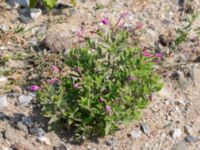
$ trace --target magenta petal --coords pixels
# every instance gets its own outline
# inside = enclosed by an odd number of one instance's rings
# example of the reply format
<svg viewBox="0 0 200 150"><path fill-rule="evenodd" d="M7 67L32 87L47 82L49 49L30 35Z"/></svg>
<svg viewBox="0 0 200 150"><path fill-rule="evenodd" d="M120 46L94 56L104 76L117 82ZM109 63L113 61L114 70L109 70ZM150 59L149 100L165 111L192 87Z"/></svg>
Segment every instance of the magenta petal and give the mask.
<svg viewBox="0 0 200 150"><path fill-rule="evenodd" d="M148 58L153 57L152 53L151 55L146 49L144 52L143 50L143 56L148 57Z"/></svg>
<svg viewBox="0 0 200 150"><path fill-rule="evenodd" d="M31 86L30 89L32 91L36 91L40 90L40 87L35 85L33 86Z"/></svg>
<svg viewBox="0 0 200 150"><path fill-rule="evenodd" d="M105 109L108 114L111 114L112 113L112 109L111 108L109 105L106 105Z"/></svg>
<svg viewBox="0 0 200 150"><path fill-rule="evenodd" d="M162 54L161 53L157 53L156 55L155 53L155 57L160 58L162 58Z"/></svg>
<svg viewBox="0 0 200 150"><path fill-rule="evenodd" d="M108 18L103 18L101 21L101 23L105 25L109 25L109 21Z"/></svg>

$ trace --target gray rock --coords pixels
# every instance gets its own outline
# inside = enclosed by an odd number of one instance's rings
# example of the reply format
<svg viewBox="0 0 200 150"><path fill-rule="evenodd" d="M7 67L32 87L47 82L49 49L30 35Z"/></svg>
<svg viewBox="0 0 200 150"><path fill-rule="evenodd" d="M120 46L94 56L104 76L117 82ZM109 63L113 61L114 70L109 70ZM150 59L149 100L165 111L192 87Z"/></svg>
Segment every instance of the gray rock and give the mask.
<svg viewBox="0 0 200 150"><path fill-rule="evenodd" d="M174 139L181 137L182 133L181 129L174 129L170 131L170 136Z"/></svg>
<svg viewBox="0 0 200 150"><path fill-rule="evenodd" d="M33 124L33 122L31 118L29 117L24 117L23 116L22 121L26 126L31 127Z"/></svg>
<svg viewBox="0 0 200 150"><path fill-rule="evenodd" d="M66 31L62 31L60 32L54 32L47 34L47 35L44 40L43 43L44 46L48 49L56 52L57 51L64 51L70 48L71 48L72 44L72 41L68 34L69 33L64 32Z"/></svg>
<svg viewBox="0 0 200 150"><path fill-rule="evenodd" d="M30 14L31 18L35 20L42 14L42 10L40 9L35 8L31 8L30 10Z"/></svg>
<svg viewBox="0 0 200 150"><path fill-rule="evenodd" d="M66 145L62 143L61 145L53 148L53 150L71 150L71 146L67 145Z"/></svg>
<svg viewBox="0 0 200 150"><path fill-rule="evenodd" d="M45 132L42 128L34 127L29 129L30 134L32 134L39 137L42 136L46 135L45 134Z"/></svg>
<svg viewBox="0 0 200 150"><path fill-rule="evenodd" d="M20 6L29 7L30 4L30 0L16 0L18 4L19 2Z"/></svg>
<svg viewBox="0 0 200 150"><path fill-rule="evenodd" d="M0 112L0 120L2 120L7 117L4 113Z"/></svg>
<svg viewBox="0 0 200 150"><path fill-rule="evenodd" d="M141 129L145 134L149 134L150 133L150 129L147 123L141 123L140 125Z"/></svg>
<svg viewBox="0 0 200 150"><path fill-rule="evenodd" d="M19 18L20 21L25 24L28 24L33 22L33 19L29 17L22 15L20 15Z"/></svg>
<svg viewBox="0 0 200 150"><path fill-rule="evenodd" d="M47 145L51 145L51 144L50 140L46 137L45 136L41 136L37 138L37 141L43 144Z"/></svg>
<svg viewBox="0 0 200 150"><path fill-rule="evenodd" d="M194 133L194 129L191 127L193 126L187 125L185 126L184 127L184 132L189 135L192 135Z"/></svg>
<svg viewBox="0 0 200 150"><path fill-rule="evenodd" d="M191 135L188 135L185 137L185 141L190 143L195 142L197 142L199 140Z"/></svg>
<svg viewBox="0 0 200 150"><path fill-rule="evenodd" d="M29 95L21 95L20 97L19 95L18 101L20 105L25 106L29 104L29 102L30 104L33 99L33 97Z"/></svg>
<svg viewBox="0 0 200 150"><path fill-rule="evenodd" d="M140 137L142 132L140 131L132 131L127 135L129 136L133 139L136 139Z"/></svg>
<svg viewBox="0 0 200 150"><path fill-rule="evenodd" d="M10 126L8 126L6 130L4 132L4 138L5 138L10 141L12 141L16 139L14 132L15 134L15 130Z"/></svg>
<svg viewBox="0 0 200 150"><path fill-rule="evenodd" d="M87 146L87 149L90 150L98 150L96 148L89 146Z"/></svg>
<svg viewBox="0 0 200 150"><path fill-rule="evenodd" d="M114 146L115 142L113 138L106 140L106 145L110 146Z"/></svg>
<svg viewBox="0 0 200 150"><path fill-rule="evenodd" d="M4 96L0 96L0 108L3 108L8 106L7 97L6 95L2 95Z"/></svg>
<svg viewBox="0 0 200 150"><path fill-rule="evenodd" d="M4 23L5 24L0 24L0 30L5 31L3 32L7 32L9 30L9 26L8 25Z"/></svg>
<svg viewBox="0 0 200 150"><path fill-rule="evenodd" d="M175 143L172 148L171 150L187 150L187 146L185 142L184 141L180 141L180 142Z"/></svg>
<svg viewBox="0 0 200 150"><path fill-rule="evenodd" d="M22 131L27 132L28 132L28 130L26 126L21 122L21 121L17 123L16 128Z"/></svg>

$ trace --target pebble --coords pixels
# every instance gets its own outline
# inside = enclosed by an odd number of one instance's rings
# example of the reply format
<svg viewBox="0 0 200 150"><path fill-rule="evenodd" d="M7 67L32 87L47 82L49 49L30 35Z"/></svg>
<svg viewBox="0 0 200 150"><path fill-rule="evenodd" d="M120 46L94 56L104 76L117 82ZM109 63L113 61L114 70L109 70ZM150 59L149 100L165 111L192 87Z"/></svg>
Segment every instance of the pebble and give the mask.
<svg viewBox="0 0 200 150"><path fill-rule="evenodd" d="M98 149L90 146L87 146L87 149L90 150L96 150Z"/></svg>
<svg viewBox="0 0 200 150"><path fill-rule="evenodd" d="M56 148L54 145L53 150L71 150L71 146L69 145L66 146L65 144L61 144L60 146L56 146Z"/></svg>
<svg viewBox="0 0 200 150"><path fill-rule="evenodd" d="M18 101L20 105L25 106L29 104L33 99L33 97L29 95L21 95L20 97L19 95Z"/></svg>
<svg viewBox="0 0 200 150"><path fill-rule="evenodd" d="M31 18L35 20L42 14L42 10L40 9L35 8L31 8L30 10L30 14Z"/></svg>
<svg viewBox="0 0 200 150"><path fill-rule="evenodd" d="M111 146L112 146L116 143L115 142L113 138L106 140L106 145Z"/></svg>
<svg viewBox="0 0 200 150"><path fill-rule="evenodd" d="M170 131L170 136L174 139L181 137L182 133L181 129L174 129Z"/></svg>
<svg viewBox="0 0 200 150"><path fill-rule="evenodd" d="M0 30L5 31L3 32L7 32L9 30L9 26L8 25L4 23L5 24L0 24Z"/></svg>
<svg viewBox="0 0 200 150"><path fill-rule="evenodd" d="M29 130L30 133L36 136L41 137L39 136L44 136L45 135L45 131L41 128L35 127L31 128Z"/></svg>
<svg viewBox="0 0 200 150"><path fill-rule="evenodd" d="M149 127L147 123L141 123L140 125L141 129L145 134L149 134L150 132L150 131Z"/></svg>
<svg viewBox="0 0 200 150"><path fill-rule="evenodd" d="M28 24L33 22L33 19L29 17L22 15L20 15L18 19L23 23Z"/></svg>
<svg viewBox="0 0 200 150"><path fill-rule="evenodd" d="M29 117L23 117L22 120L23 123L29 127L31 127L33 124L33 122L31 118Z"/></svg>
<svg viewBox="0 0 200 150"><path fill-rule="evenodd" d="M192 135L194 133L194 129L189 125L185 125L187 126L184 126L184 132L189 135Z"/></svg>
<svg viewBox="0 0 200 150"><path fill-rule="evenodd" d="M3 108L8 106L7 97L6 95L2 95L4 96L0 96L0 108Z"/></svg>
<svg viewBox="0 0 200 150"><path fill-rule="evenodd" d="M187 146L185 142L184 141L180 141L180 142L175 143L172 148L171 150L187 150Z"/></svg>
<svg viewBox="0 0 200 150"><path fill-rule="evenodd" d="M29 7L30 1L31 0L15 0L15 2L19 4L21 6L25 7Z"/></svg>
<svg viewBox="0 0 200 150"><path fill-rule="evenodd" d="M191 135L188 135L185 137L185 141L190 143L195 142L197 142L199 140Z"/></svg>
<svg viewBox="0 0 200 150"><path fill-rule="evenodd" d="M132 131L127 135L129 136L133 139L138 139L141 135L142 132L140 131Z"/></svg>
<svg viewBox="0 0 200 150"><path fill-rule="evenodd" d="M58 32L48 33L46 36L42 43L43 43L44 47L45 47L49 50L51 50L55 52L68 50L70 47L71 49L72 43L72 42L71 38L70 38L68 33L65 31L56 31Z"/></svg>
<svg viewBox="0 0 200 150"><path fill-rule="evenodd" d="M6 130L4 132L4 137L9 140L12 141L16 140L15 134L14 136L15 131L12 127L8 126Z"/></svg>
<svg viewBox="0 0 200 150"><path fill-rule="evenodd" d="M17 123L16 128L22 131L27 132L28 132L28 130L26 126L21 122L21 121Z"/></svg>
<svg viewBox="0 0 200 150"><path fill-rule="evenodd" d="M37 138L37 141L43 144L47 145L51 145L51 142L50 141L47 137L41 136Z"/></svg>

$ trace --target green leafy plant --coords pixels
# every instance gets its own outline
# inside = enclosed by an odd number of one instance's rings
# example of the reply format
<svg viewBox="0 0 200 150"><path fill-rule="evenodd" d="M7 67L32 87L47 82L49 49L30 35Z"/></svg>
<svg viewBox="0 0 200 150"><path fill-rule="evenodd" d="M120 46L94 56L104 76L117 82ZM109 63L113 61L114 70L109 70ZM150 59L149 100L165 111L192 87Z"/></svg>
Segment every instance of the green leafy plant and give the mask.
<svg viewBox="0 0 200 150"><path fill-rule="evenodd" d="M187 41L188 37L188 33L192 30L192 26L194 22L197 18L199 14L198 13L194 13L189 17L187 19L187 23L184 27L180 28L177 28L176 31L177 36L176 37L175 42L176 46L180 45L182 43Z"/></svg>
<svg viewBox="0 0 200 150"><path fill-rule="evenodd" d="M57 79L50 83L43 83L40 90L37 93L37 97L42 109L43 114L50 119L49 123L53 125L63 123L70 129L75 129L75 134L78 139L91 136L103 136L117 130L120 123L127 123L138 117L140 110L146 106L152 93L161 89L162 85L159 76L155 73L154 68L155 63L159 56L150 52L144 51L134 44L129 32L119 27L114 26L110 26L110 29L107 33L100 30L96 32L97 34L95 38L91 38L87 37L85 46L72 49L66 54L66 63L70 69L64 76L59 74L59 69L54 67L54 74ZM108 20L103 20L104 25L109 26Z"/></svg>
<svg viewBox="0 0 200 150"><path fill-rule="evenodd" d="M57 0L42 0L43 3L47 8L52 9L56 4ZM30 7L34 7L38 1L39 0L30 0ZM70 0L71 4L73 4L75 6L76 5L76 1L74 0Z"/></svg>

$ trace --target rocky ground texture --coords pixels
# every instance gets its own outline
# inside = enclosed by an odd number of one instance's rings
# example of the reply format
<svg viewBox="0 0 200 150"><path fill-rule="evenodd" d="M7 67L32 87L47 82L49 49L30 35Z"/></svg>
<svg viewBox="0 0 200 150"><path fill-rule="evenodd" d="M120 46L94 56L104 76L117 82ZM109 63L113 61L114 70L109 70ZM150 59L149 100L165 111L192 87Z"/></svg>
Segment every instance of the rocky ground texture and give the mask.
<svg viewBox="0 0 200 150"><path fill-rule="evenodd" d="M34 11L33 9L29 10L25 7L19 7L19 4L15 3L0 1L0 88L0 149L3 150L200 150L200 63L200 38L194 30L189 33L189 40L181 45L178 51L173 51L167 46L170 42L171 35L173 35L176 28L183 26L186 22L186 18L191 15L200 8L200 1L196 0L172 0L97 0L79 0L76 7L72 7L68 1L61 0L62 5L58 5L57 8L52 10L53 15L49 17L47 12L41 9ZM83 34L88 35L97 28L101 27L100 20L104 17L108 17L113 22L117 20L121 14L128 11L128 16L124 25L127 29L135 27L138 23L143 24L142 46L153 49L159 49L165 56L164 62L157 69L163 77L164 87L160 92L153 95L148 107L143 112L141 118L128 125L121 126L120 130L114 134L104 138L88 140L80 145L73 144L69 134L64 132L60 133L51 132L47 130L47 124L48 120L41 116L34 93L27 92L23 86L27 80L34 80L34 74L29 74L33 70L30 59L33 53L39 53L45 49L51 49L44 53L58 52L71 47L78 40L77 33L83 32ZM194 21L193 28L197 28L200 23L200 16Z"/></svg>

